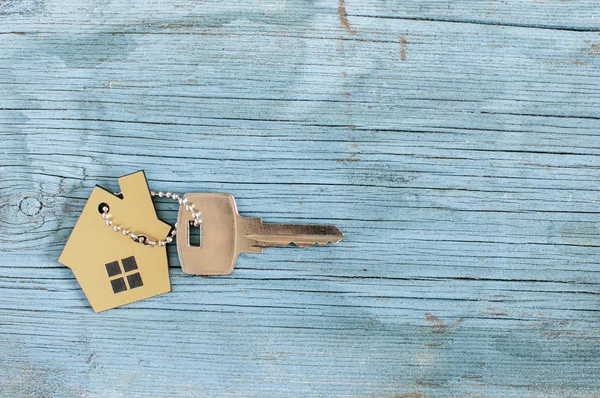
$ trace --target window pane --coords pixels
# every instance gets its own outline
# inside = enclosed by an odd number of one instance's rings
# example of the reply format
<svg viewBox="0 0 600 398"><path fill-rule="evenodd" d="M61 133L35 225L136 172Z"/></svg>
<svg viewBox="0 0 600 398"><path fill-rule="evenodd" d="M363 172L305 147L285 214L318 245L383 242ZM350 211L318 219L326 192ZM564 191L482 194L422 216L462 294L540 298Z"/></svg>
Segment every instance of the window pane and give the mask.
<svg viewBox="0 0 600 398"><path fill-rule="evenodd" d="M134 256L130 256L132 257L125 258L121 260L125 271L126 272L132 271L138 269L137 264L135 259Z"/></svg>
<svg viewBox="0 0 600 398"><path fill-rule="evenodd" d="M118 262L116 261L115 261L105 264L106 270L109 277L116 275L121 274L121 270Z"/></svg>
<svg viewBox="0 0 600 398"><path fill-rule="evenodd" d="M123 278L117 278L119 279L110 280L113 291L115 294L121 292L126 291L127 289L125 282Z"/></svg>
<svg viewBox="0 0 600 398"><path fill-rule="evenodd" d="M130 289L131 289L139 287L143 285L140 273L134 273L136 274L129 275L128 274L127 279Z"/></svg>

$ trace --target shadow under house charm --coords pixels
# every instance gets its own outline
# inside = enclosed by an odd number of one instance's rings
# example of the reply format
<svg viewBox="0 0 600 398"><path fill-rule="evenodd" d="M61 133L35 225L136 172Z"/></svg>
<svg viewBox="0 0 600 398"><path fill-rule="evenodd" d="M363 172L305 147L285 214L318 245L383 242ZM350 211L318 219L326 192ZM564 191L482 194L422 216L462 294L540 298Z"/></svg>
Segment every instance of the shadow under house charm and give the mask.
<svg viewBox="0 0 600 398"><path fill-rule="evenodd" d="M114 194L98 186L94 188L59 258L59 262L71 269L94 310L98 312L169 292L170 284L166 247L176 237L181 268L185 273L200 275L225 275L231 273L238 255L242 253L261 253L264 248L294 244L300 247L340 242L344 234L334 225L284 224L263 223L260 218L242 217L238 213L233 195L216 193L188 193L181 197L177 194L149 191L143 170L117 179L122 192ZM157 196L177 201L180 205L177 222L173 227L157 218L152 199Z"/></svg>
<svg viewBox="0 0 600 398"><path fill-rule="evenodd" d="M115 195L98 186L94 188L59 258L59 262L71 269L92 307L96 313L154 296L169 292L170 286L166 249L164 245L160 247L149 247L138 242L145 239L159 239L167 237L172 227L158 219L147 184L144 173L141 171L118 178L121 194ZM119 231L109 228L101 215L103 206L108 208L115 219L122 220L123 228L143 231L148 235L143 237L136 236L126 239Z"/></svg>

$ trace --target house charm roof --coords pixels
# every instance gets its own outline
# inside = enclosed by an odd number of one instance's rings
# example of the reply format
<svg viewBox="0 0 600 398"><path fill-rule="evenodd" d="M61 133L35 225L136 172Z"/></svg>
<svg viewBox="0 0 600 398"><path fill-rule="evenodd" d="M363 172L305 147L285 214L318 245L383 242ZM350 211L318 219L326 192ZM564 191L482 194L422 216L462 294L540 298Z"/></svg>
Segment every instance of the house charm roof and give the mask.
<svg viewBox="0 0 600 398"><path fill-rule="evenodd" d="M170 288L166 248L162 246L149 247L124 238L107 226L99 213L106 204L115 220L119 220L124 228L143 231L153 240L165 239L172 227L158 219L143 170L118 178L121 195L116 195L98 186L94 188L59 258L59 262L72 270L94 311L99 312L168 292Z"/></svg>

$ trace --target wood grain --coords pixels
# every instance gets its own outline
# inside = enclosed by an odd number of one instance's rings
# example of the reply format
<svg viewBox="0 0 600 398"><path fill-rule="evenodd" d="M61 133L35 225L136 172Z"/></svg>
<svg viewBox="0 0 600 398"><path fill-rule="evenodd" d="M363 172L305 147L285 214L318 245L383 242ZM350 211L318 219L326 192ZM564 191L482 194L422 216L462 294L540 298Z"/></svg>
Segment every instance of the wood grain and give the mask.
<svg viewBox="0 0 600 398"><path fill-rule="evenodd" d="M600 8L595 0L514 2L441 0L436 2L366 0L217 2L0 0L0 396L405 397L600 397L599 238L600 204ZM153 190L227 192L235 195L241 214L276 222L336 223L347 236L338 246L276 249L240 257L232 276L205 278L182 274L174 247L169 248L173 293L94 315L70 271L55 261L94 184L116 190L116 177L144 168ZM173 203L156 201L160 218L174 223L177 210Z"/></svg>

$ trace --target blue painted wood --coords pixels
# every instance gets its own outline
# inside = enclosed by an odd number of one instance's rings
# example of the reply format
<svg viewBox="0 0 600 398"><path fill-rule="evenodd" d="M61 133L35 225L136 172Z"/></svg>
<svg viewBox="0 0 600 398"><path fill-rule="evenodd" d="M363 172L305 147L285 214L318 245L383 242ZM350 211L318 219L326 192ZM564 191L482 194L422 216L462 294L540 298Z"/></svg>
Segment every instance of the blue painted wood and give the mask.
<svg viewBox="0 0 600 398"><path fill-rule="evenodd" d="M376 0L215 2L0 0L0 373L0 396L423 397L472 396L592 396L599 393L599 201L600 15L596 0L515 2L477 1L393 2ZM242 255L230 277L191 277L180 272L174 247L169 248L173 293L94 315L71 273L55 261L93 185L116 189L116 176L145 169L151 185L156 190L230 192L236 196L241 214L282 222L333 222L347 235L337 247L271 249L260 255ZM177 215L174 204L157 200L159 216L172 223Z"/></svg>

